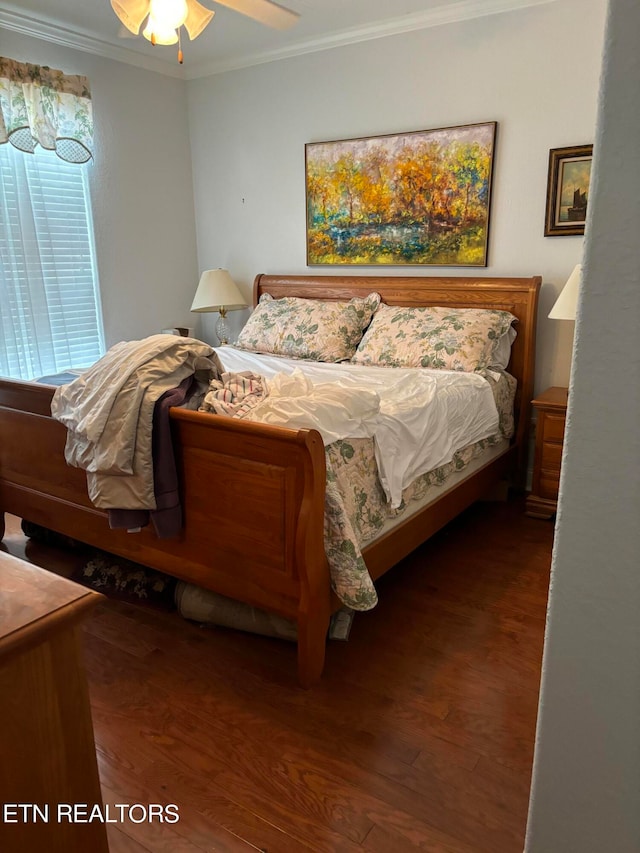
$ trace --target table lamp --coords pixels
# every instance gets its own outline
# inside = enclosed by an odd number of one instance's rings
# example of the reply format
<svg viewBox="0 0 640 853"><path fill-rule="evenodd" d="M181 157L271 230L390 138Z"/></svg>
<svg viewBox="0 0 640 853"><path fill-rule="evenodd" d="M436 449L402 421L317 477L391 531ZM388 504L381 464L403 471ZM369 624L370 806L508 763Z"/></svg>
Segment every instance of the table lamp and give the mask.
<svg viewBox="0 0 640 853"><path fill-rule="evenodd" d="M230 335L230 329L226 316L228 311L246 308L247 306L237 286L226 269L205 270L201 276L197 290L190 310L196 313L219 312L219 317L215 327L215 331L221 345L228 344Z"/></svg>
<svg viewBox="0 0 640 853"><path fill-rule="evenodd" d="M579 289L580 289L582 274L582 268L579 263L574 268L561 291L548 316L552 319L567 320L571 320L575 321ZM571 359L570 374L572 370L572 357Z"/></svg>
<svg viewBox="0 0 640 853"><path fill-rule="evenodd" d="M552 308L548 316L552 319L558 319L575 320L579 288L581 281L581 264L577 264L574 268Z"/></svg>

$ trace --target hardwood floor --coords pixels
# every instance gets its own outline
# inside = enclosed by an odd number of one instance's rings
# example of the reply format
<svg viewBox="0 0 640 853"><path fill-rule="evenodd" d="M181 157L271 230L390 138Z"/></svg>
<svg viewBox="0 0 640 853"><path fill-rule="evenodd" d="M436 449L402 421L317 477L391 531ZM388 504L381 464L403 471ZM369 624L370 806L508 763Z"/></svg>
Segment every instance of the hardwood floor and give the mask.
<svg viewBox="0 0 640 853"><path fill-rule="evenodd" d="M373 611L356 615L349 642L331 641L323 681L309 692L296 687L295 647L284 642L188 623L177 615L108 600L88 619L83 635L104 803L178 804L181 818L177 824L120 822L108 825L112 853L194 853L198 851L292 853L296 851L394 853L417 850L442 853L520 853L523 845L533 749L553 525L525 516L523 499L504 503L476 504L379 581L380 603ZM55 549L26 543L16 519L9 518L5 549L55 571L70 573L78 556Z"/></svg>

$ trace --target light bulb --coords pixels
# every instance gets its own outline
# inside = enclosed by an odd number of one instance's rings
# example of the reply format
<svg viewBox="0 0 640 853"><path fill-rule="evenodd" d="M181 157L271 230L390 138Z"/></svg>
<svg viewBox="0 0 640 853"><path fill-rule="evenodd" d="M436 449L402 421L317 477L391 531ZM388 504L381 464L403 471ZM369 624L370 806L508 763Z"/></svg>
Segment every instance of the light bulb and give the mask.
<svg viewBox="0 0 640 853"><path fill-rule="evenodd" d="M169 29L175 30L184 24L188 14L188 9L186 0L151 0L149 10L149 17L160 26L164 33Z"/></svg>
<svg viewBox="0 0 640 853"><path fill-rule="evenodd" d="M178 43L178 34L174 28L168 27L163 23L158 23L150 14L142 34L148 40L154 44L163 45L168 45Z"/></svg>

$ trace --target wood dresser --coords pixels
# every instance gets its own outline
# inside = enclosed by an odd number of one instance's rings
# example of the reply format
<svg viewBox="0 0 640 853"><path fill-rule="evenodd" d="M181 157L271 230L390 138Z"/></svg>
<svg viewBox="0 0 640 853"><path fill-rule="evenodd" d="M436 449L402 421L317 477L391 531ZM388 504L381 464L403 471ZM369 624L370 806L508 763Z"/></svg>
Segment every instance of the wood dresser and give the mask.
<svg viewBox="0 0 640 853"><path fill-rule="evenodd" d="M536 439L532 489L526 500L526 513L531 516L548 519L556 513L557 505L566 416L568 389L554 386L549 388L532 401L537 414Z"/></svg>
<svg viewBox="0 0 640 853"><path fill-rule="evenodd" d="M5 853L87 853L108 853L105 825L100 822L74 823L69 818L58 821L58 804L102 804L87 686L76 630L78 623L102 596L70 581L0 551L0 849Z"/></svg>

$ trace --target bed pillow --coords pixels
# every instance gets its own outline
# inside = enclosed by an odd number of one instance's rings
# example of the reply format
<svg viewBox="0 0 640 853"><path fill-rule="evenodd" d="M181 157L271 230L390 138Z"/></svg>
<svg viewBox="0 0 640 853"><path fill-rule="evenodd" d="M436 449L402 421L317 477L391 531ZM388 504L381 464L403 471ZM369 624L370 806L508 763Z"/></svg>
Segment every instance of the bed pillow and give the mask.
<svg viewBox="0 0 640 853"><path fill-rule="evenodd" d="M382 304L378 309L360 343L352 361L357 364L402 367L420 367L471 372L482 370L494 364L494 352L517 318L508 311L470 308L389 306Z"/></svg>
<svg viewBox="0 0 640 853"><path fill-rule="evenodd" d="M498 370L506 370L508 366L511 356L511 349L517 335L516 331L512 326L508 329L506 334L499 338L495 345L491 360L489 367Z"/></svg>
<svg viewBox="0 0 640 853"><path fill-rule="evenodd" d="M274 298L268 294L264 294L240 334L236 345L240 348L251 351L325 362L339 362L351 359L381 300L379 293L372 293L365 297L356 297L347 302L314 300L297 297Z"/></svg>

